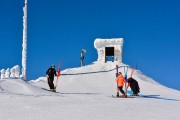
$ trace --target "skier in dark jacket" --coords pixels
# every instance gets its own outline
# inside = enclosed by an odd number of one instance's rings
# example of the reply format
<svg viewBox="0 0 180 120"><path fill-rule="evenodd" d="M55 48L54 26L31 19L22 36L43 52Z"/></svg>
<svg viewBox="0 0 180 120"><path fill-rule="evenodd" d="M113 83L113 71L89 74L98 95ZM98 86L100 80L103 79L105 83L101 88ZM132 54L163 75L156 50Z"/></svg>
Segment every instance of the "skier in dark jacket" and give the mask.
<svg viewBox="0 0 180 120"><path fill-rule="evenodd" d="M55 91L53 80L54 82L54 76L58 76L57 75L55 68L55 65L53 65L47 70L46 75L48 82L48 86L49 84L50 89L52 92L56 92L56 89Z"/></svg>
<svg viewBox="0 0 180 120"><path fill-rule="evenodd" d="M133 96L138 96L138 94L140 91L140 89L137 81L131 77L132 78L128 78L128 84L126 88L126 92L129 86L130 86L130 87L133 92Z"/></svg>

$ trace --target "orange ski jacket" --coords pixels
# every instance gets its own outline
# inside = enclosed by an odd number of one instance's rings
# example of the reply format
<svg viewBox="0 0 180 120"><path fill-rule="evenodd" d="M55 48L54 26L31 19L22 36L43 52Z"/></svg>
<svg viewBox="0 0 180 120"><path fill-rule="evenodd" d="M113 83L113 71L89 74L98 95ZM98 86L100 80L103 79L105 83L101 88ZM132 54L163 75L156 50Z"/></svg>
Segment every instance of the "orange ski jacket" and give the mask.
<svg viewBox="0 0 180 120"><path fill-rule="evenodd" d="M125 78L121 75L119 75L116 79L117 84L118 82L118 87L123 87L126 82Z"/></svg>

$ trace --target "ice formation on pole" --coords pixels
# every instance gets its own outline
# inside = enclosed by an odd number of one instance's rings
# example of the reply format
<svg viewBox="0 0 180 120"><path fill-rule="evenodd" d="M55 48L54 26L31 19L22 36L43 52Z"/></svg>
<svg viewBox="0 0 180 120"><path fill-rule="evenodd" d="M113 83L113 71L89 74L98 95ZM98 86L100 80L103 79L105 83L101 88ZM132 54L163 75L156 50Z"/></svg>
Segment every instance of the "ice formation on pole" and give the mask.
<svg viewBox="0 0 180 120"><path fill-rule="evenodd" d="M9 78L10 76L10 69L8 67L7 70L5 72L5 78Z"/></svg>
<svg viewBox="0 0 180 120"><path fill-rule="evenodd" d="M22 75L20 75L26 79L26 65L27 51L27 0L25 0L25 6L23 8L24 15L23 18L23 37L22 52Z"/></svg>
<svg viewBox="0 0 180 120"><path fill-rule="evenodd" d="M10 74L11 72L10 77L13 78L19 78L20 76L20 69L19 65L18 65L14 66L14 67L10 69Z"/></svg>
<svg viewBox="0 0 180 120"><path fill-rule="evenodd" d="M4 79L5 77L5 69L3 69L0 71L1 73L1 79Z"/></svg>
<svg viewBox="0 0 180 120"><path fill-rule="evenodd" d="M4 69L0 70L0 79L11 78L20 78L20 69L19 65L17 65L11 68L12 69L7 68L6 70Z"/></svg>
<svg viewBox="0 0 180 120"><path fill-rule="evenodd" d="M123 42L123 38L119 38L103 39L97 38L97 40L96 38L94 42L94 46L97 50L98 54L98 61L105 62L106 62L106 56L107 58L106 54L107 54L106 48L110 47L113 48L114 51L110 51L114 53L110 53L113 54L114 59L113 61L123 62L122 61L122 54Z"/></svg>
<svg viewBox="0 0 180 120"><path fill-rule="evenodd" d="M13 67L15 71L15 77L18 78L20 77L20 69L19 65L17 65Z"/></svg>
<svg viewBox="0 0 180 120"><path fill-rule="evenodd" d="M11 78L15 78L15 71L14 67L10 69L10 76Z"/></svg>

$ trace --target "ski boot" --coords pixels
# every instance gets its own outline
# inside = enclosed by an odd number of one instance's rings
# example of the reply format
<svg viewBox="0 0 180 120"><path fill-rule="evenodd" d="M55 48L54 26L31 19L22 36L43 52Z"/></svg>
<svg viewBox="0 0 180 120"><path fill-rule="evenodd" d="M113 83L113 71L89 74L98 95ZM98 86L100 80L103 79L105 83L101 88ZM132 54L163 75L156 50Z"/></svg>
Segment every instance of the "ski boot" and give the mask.
<svg viewBox="0 0 180 120"><path fill-rule="evenodd" d="M124 97L124 98L128 96L125 94L123 94L119 97Z"/></svg>
<svg viewBox="0 0 180 120"><path fill-rule="evenodd" d="M56 90L54 89L50 89L51 92L56 92Z"/></svg>
<svg viewBox="0 0 180 120"><path fill-rule="evenodd" d="M119 93L118 91L116 97L119 97Z"/></svg>
<svg viewBox="0 0 180 120"><path fill-rule="evenodd" d="M130 96L139 96L139 94L133 94Z"/></svg>

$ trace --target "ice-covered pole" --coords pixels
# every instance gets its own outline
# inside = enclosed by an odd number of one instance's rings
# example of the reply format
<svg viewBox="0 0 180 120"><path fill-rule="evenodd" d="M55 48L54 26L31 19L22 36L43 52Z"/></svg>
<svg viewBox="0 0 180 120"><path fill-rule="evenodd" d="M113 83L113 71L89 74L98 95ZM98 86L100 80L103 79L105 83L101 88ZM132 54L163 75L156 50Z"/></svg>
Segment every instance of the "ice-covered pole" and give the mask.
<svg viewBox="0 0 180 120"><path fill-rule="evenodd" d="M22 78L23 76L25 80L26 78L26 63L27 59L26 61L27 57L27 0L25 0L25 6L23 8L24 15L23 16L23 36L22 51Z"/></svg>

